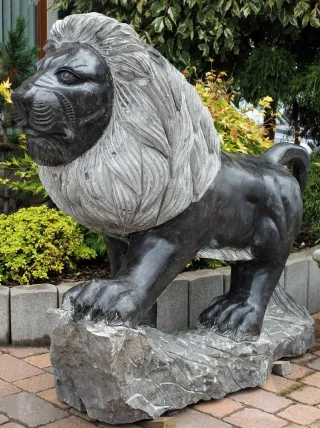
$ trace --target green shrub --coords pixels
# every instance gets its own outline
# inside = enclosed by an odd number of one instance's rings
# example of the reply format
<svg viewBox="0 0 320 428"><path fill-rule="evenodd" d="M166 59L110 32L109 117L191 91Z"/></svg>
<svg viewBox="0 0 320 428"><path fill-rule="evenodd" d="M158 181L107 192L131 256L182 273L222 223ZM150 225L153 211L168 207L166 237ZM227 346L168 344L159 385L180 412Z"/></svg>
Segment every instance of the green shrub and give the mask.
<svg viewBox="0 0 320 428"><path fill-rule="evenodd" d="M73 270L79 260L95 258L96 252L85 244L79 225L73 219L62 212L44 206L19 209L16 213L9 215L0 214L0 234L1 238L0 253L0 281L13 280L21 284L28 284L36 279L46 279L49 274L61 272L65 269Z"/></svg>
<svg viewBox="0 0 320 428"><path fill-rule="evenodd" d="M237 95L232 89L232 82L223 71L217 74L213 71L206 73L206 80L200 80L196 83L195 87L203 103L209 110L215 122L215 127L220 137L222 149L228 152L239 153L245 153L253 155L259 155L271 146L273 142L267 138L267 132L264 127L260 127L245 114L254 107L251 106L248 110L244 109L236 109L232 102ZM262 117L264 114L264 109L269 108L272 97L266 97L259 101Z"/></svg>
<svg viewBox="0 0 320 428"><path fill-rule="evenodd" d="M318 242L320 239L320 158L312 154L311 161L311 166L309 171L309 175L307 185L303 195L303 206L304 210L303 215L303 227L307 232L315 234Z"/></svg>

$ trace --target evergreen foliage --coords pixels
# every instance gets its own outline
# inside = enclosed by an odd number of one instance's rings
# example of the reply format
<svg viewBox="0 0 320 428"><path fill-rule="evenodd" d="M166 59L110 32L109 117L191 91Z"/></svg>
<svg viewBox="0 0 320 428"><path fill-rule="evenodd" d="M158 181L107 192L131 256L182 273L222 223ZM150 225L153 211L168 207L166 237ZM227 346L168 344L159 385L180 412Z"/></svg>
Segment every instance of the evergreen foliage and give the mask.
<svg viewBox="0 0 320 428"><path fill-rule="evenodd" d="M24 18L18 17L16 23L16 27L9 30L8 35L8 41L0 45L0 81L5 80L8 78L12 85L12 89L14 89L20 85L25 79L31 75L34 69L34 64L38 55L38 48L34 47L30 48L27 35L26 34L26 22Z"/></svg>
<svg viewBox="0 0 320 428"><path fill-rule="evenodd" d="M54 7L71 10L76 13L99 12L131 25L148 43L154 46L172 63L178 68L183 68L189 65L195 66L199 75L209 69L209 59L215 57L218 64L221 60L226 64L230 64L225 69L230 72L234 67L235 62L239 66L259 40L275 40L282 36L289 40L294 41L298 39L306 27L319 28L320 24L319 16L320 0L213 0L207 1L197 0L54 0Z"/></svg>

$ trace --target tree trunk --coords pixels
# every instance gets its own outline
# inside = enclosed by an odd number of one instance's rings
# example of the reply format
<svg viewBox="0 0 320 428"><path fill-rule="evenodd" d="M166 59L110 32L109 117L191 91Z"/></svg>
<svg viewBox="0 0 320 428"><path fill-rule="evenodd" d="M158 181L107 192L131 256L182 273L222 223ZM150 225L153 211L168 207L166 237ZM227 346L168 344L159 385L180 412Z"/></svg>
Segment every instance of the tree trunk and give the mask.
<svg viewBox="0 0 320 428"><path fill-rule="evenodd" d="M263 127L267 130L268 138L273 141L275 137L276 123L277 102L278 101L273 100L270 104L270 108L266 109Z"/></svg>
<svg viewBox="0 0 320 428"><path fill-rule="evenodd" d="M301 139L299 121L299 107L297 99L294 99L293 103L292 116L293 123L294 129L294 142L296 145L300 145Z"/></svg>

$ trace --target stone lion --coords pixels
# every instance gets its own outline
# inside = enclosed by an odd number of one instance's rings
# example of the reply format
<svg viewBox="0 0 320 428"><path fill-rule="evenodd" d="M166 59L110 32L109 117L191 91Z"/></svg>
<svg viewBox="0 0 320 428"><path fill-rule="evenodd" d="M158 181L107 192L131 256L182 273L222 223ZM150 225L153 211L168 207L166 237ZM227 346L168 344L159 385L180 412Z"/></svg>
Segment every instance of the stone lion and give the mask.
<svg viewBox="0 0 320 428"><path fill-rule="evenodd" d="M37 72L12 94L19 124L27 135L27 143L31 156L39 166L40 178L55 204L82 224L106 237L113 279L95 280L74 288L65 295L63 307L72 308L76 319L86 316L96 321L103 319L112 324L137 325L169 284L194 255L232 261L231 289L227 294L214 300L200 316L200 322L236 339L255 338L259 335L266 307L279 279L300 224L302 213L301 193L306 183L309 160L307 152L302 148L288 144L277 145L260 156L231 155L221 152L219 139L210 113L203 105L195 90L173 66L154 49L141 40L130 26L96 13L70 16L55 23L46 46L46 56L37 63ZM295 178L282 165L293 164Z"/></svg>

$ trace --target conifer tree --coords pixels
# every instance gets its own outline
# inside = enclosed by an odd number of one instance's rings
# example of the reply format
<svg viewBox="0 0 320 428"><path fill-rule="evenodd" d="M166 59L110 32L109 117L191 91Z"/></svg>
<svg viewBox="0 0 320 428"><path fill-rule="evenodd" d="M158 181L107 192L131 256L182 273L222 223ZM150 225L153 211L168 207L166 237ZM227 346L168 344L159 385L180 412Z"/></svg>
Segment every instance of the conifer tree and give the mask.
<svg viewBox="0 0 320 428"><path fill-rule="evenodd" d="M0 45L0 81L4 80L9 77L13 89L19 86L25 79L31 75L33 71L33 67L38 55L38 47L29 47L29 41L25 31L27 25L24 18L18 17L17 19L15 28L10 29L8 33L8 38L7 42Z"/></svg>

